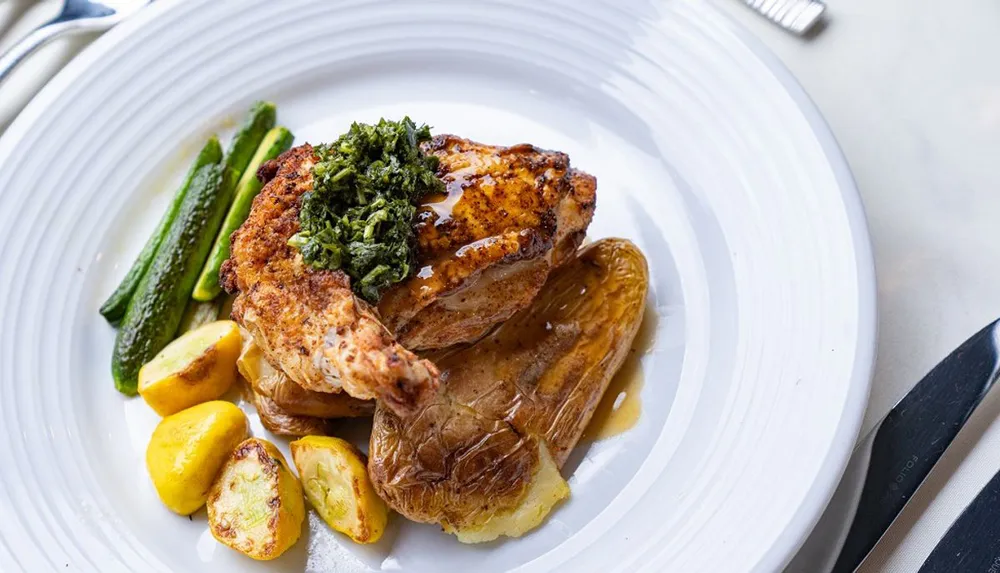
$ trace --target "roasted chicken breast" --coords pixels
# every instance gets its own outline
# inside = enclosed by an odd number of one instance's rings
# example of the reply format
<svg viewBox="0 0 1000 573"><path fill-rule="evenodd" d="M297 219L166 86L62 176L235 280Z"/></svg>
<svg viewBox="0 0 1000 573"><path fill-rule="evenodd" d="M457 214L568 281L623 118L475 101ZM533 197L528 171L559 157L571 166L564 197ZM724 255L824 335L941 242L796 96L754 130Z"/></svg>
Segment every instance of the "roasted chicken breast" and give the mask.
<svg viewBox="0 0 1000 573"><path fill-rule="evenodd" d="M575 446L615 372L620 368L641 325L649 276L644 256L631 242L607 238L583 249L578 257L554 271L535 301L477 343L430 354L441 371L442 391L410 415L402 416L377 405L370 445L369 472L376 489L393 509L414 521L438 523L465 542L487 541L500 535L517 536L538 525L554 504L569 493L558 471Z"/></svg>
<svg viewBox="0 0 1000 573"><path fill-rule="evenodd" d="M478 339L490 329L530 303L544 283L550 270L575 252L585 234L596 206L596 179L571 167L566 154L540 150L527 144L508 147L488 146L451 135L440 135L423 145L424 152L439 157L438 175L445 183L446 193L426 198L416 217L417 254L421 267L414 277L387 292L378 305L383 320L406 348L413 350L442 348Z"/></svg>
<svg viewBox="0 0 1000 573"><path fill-rule="evenodd" d="M407 348L432 349L474 340L530 303L541 288L551 269L576 250L594 213L596 186L595 178L570 168L568 156L523 145L508 148L488 146L447 135L435 137L422 147L440 158L438 176L446 183L446 194L427 198L416 222L419 273L385 293L377 310L353 295L348 277L342 272L315 269L287 242L299 229L300 196L312 189L312 167L318 159L311 146L301 145L262 167L259 176L266 182L245 223L231 236L231 257L222 267L222 283L228 292L237 294L232 317L249 331L271 364L308 391L344 392L361 399L376 398L403 416L436 393L439 373L431 361L420 359Z"/></svg>
<svg viewBox="0 0 1000 573"><path fill-rule="evenodd" d="M249 332L272 364L306 389L323 392L345 391L352 396L363 399L379 398L394 409L405 413L437 390L439 373L431 362L420 359L401 346L382 323L373 308L352 293L348 276L340 271L318 270L305 263L301 254L287 242L299 229L299 208L301 196L312 188L311 168L316 158L312 146L304 145L288 151L275 162L262 167L265 176L272 176L255 200L247 221L231 235L231 257L222 265L221 280L228 293L239 293L233 305L232 317Z"/></svg>

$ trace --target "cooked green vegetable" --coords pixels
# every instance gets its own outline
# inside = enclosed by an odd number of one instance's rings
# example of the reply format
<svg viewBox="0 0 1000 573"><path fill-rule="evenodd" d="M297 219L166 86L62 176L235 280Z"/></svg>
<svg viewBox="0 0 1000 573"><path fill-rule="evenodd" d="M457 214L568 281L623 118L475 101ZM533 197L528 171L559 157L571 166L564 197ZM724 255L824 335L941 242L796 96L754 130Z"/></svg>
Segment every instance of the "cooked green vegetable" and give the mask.
<svg viewBox="0 0 1000 573"><path fill-rule="evenodd" d="M233 170L237 178L229 183L234 187L240 178L246 170L258 148L268 131L274 127L276 120L276 108L274 104L269 102L258 102L251 108L246 122L235 135L226 154L224 162L225 166Z"/></svg>
<svg viewBox="0 0 1000 573"><path fill-rule="evenodd" d="M100 308L100 312L111 324L116 324L123 317L134 292L153 259L159 245L168 231L180 208L181 204L189 189L196 172L206 165L219 163L222 158L222 149L217 137L212 136L201 150L156 228L120 284Z"/></svg>
<svg viewBox="0 0 1000 573"><path fill-rule="evenodd" d="M400 121L381 120L375 125L354 123L348 132L330 144L317 146L316 151L320 158L313 168L314 189L303 195L300 213L300 231L288 242L299 249L307 262L318 268L343 270L351 277L354 293L371 302L377 301L383 289L408 277L414 264L414 232L412 223L416 210L416 201L427 193L443 190L443 183L436 177L437 157L424 155L418 144L431 138L430 129L425 124L418 128L407 116Z"/></svg>
<svg viewBox="0 0 1000 573"><path fill-rule="evenodd" d="M195 300L204 302L214 300L221 292L219 277L221 265L230 256L230 236L246 219L250 212L253 200L261 190L262 184L256 176L257 169L265 162L275 158L290 147L294 137L290 131L283 127L275 127L267 133L245 170L236 187L236 195L213 245L211 253L201 273L192 295Z"/></svg>
<svg viewBox="0 0 1000 573"><path fill-rule="evenodd" d="M189 300L181 320L177 333L178 336L187 332L219 319L222 302L221 298L205 302L193 300Z"/></svg>
<svg viewBox="0 0 1000 573"><path fill-rule="evenodd" d="M235 175L220 165L207 165L198 170L174 220L137 288L123 318L116 340L112 360L112 372L116 387L121 392L128 395L136 395L139 370L174 338L198 274L207 256L213 240L232 197L231 186L227 181Z"/></svg>

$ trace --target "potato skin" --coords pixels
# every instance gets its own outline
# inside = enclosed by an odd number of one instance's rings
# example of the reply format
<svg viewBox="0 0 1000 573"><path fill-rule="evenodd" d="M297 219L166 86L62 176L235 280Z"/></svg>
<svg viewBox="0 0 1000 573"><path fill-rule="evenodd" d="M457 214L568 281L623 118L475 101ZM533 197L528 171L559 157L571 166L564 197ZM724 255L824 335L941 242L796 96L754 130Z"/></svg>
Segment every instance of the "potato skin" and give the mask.
<svg viewBox="0 0 1000 573"><path fill-rule="evenodd" d="M269 560L277 558L299 539L305 515L302 488L279 450L271 443L258 438L250 438L239 444L229 457L212 486L207 503L209 525L213 536L220 542L256 560Z"/></svg>
<svg viewBox="0 0 1000 573"><path fill-rule="evenodd" d="M146 463L152 481L162 502L175 513L186 515L193 513L205 504L213 481L232 449L247 436L249 426L245 415L238 407L228 402L214 401L200 404L164 418L154 431L146 451Z"/></svg>
<svg viewBox="0 0 1000 573"><path fill-rule="evenodd" d="M366 457L351 444L339 438L324 436L308 436L290 443L293 460L299 472L307 499L317 512L331 528L348 536L357 543L374 543L380 539L386 527L388 512L385 504L373 488L366 469Z"/></svg>
<svg viewBox="0 0 1000 573"><path fill-rule="evenodd" d="M492 541L502 536L518 537L540 525L554 506L570 495L569 487L543 442L538 442L538 466L517 506L507 511L479 512L480 521L465 524L460 528L455 528L444 519L441 524L445 531L455 534L462 543L479 543Z"/></svg>
<svg viewBox="0 0 1000 573"><path fill-rule="evenodd" d="M560 468L580 438L611 379L625 359L642 322L649 275L645 258L635 245L622 239L604 239L582 249L576 258L555 270L534 302L477 343L428 355L441 369L444 391L414 414L404 417L377 406L370 446L369 472L377 491L392 509L415 521L444 524L463 541L483 541L490 537L481 530L490 517L516 514L528 500L530 489L544 464L539 446L543 441L556 466ZM500 534L518 536L542 521L522 520ZM557 483L544 498L551 499L561 496Z"/></svg>
<svg viewBox="0 0 1000 573"><path fill-rule="evenodd" d="M326 435L331 427L328 419L290 414L278 406L274 401L258 392L254 389L250 389L253 398L253 402L263 426L270 432L276 435L289 436Z"/></svg>
<svg viewBox="0 0 1000 573"><path fill-rule="evenodd" d="M444 353L436 362L441 370L448 373L448 391L456 401L474 408L483 415L507 421L520 432L543 438L558 466L562 467L583 433L612 378L625 361L641 325L645 309L649 278L646 258L636 245L624 239L606 238L584 247L574 260L555 270L535 302L470 349Z"/></svg>

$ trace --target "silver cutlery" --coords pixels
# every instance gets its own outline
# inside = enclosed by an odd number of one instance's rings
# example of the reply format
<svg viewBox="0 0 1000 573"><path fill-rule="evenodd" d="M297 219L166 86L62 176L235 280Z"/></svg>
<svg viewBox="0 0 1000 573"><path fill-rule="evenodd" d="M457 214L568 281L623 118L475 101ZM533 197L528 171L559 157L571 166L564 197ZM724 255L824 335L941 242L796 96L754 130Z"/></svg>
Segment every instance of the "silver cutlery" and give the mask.
<svg viewBox="0 0 1000 573"><path fill-rule="evenodd" d="M987 573L995 573L1000 571L1000 489L1000 472L998 472L965 509L931 553L920 568L919 573L949 573L961 571L971 571Z"/></svg>
<svg viewBox="0 0 1000 573"><path fill-rule="evenodd" d="M0 83L4 80L17 65L33 52L56 37L74 33L107 30L148 4L153 0L104 0L100 2L89 0L64 0L62 10L58 16L34 30L0 57Z"/></svg>
<svg viewBox="0 0 1000 573"><path fill-rule="evenodd" d="M855 571L890 526L1000 375L1000 320L984 328L952 352L916 385L857 446L838 489L817 526L785 573L820 573L826 571L849 573Z"/></svg>
<svg viewBox="0 0 1000 573"><path fill-rule="evenodd" d="M825 4L818 0L743 0L748 6L786 30L799 35L806 34L816 26L821 20L826 8Z"/></svg>

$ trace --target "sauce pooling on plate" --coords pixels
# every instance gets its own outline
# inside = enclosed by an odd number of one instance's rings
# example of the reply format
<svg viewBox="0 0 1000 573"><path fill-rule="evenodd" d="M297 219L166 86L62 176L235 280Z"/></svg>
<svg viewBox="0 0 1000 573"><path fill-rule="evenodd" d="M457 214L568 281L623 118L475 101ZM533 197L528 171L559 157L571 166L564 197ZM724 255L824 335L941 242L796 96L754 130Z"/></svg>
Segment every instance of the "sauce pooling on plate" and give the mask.
<svg viewBox="0 0 1000 573"><path fill-rule="evenodd" d="M642 324L630 350L629 356L611 381L581 438L582 441L597 441L621 434L633 428L641 417L642 405L641 391L644 385L644 377L642 367L642 357L651 351L653 343L657 320L656 313L647 306Z"/></svg>

